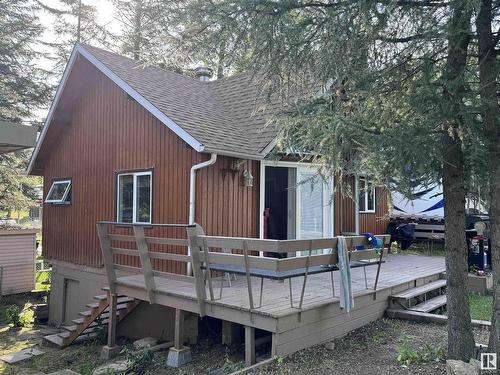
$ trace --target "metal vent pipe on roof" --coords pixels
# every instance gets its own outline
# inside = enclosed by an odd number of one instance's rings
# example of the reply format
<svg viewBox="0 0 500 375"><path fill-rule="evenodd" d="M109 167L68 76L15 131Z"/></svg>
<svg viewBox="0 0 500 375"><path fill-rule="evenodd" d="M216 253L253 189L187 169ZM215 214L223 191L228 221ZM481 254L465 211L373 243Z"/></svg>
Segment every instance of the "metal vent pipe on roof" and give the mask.
<svg viewBox="0 0 500 375"><path fill-rule="evenodd" d="M195 216L196 194L196 174L197 170L205 168L215 164L217 157L217 153L212 153L209 160L192 166L190 172L190 179L189 202L189 215L188 224L195 224ZM187 262L187 275L192 275L192 264ZM191 250L188 246L188 256L192 255L191 254Z"/></svg>
<svg viewBox="0 0 500 375"><path fill-rule="evenodd" d="M204 66L199 66L194 69L195 75L195 77L201 81L208 81L212 78L213 74L213 70L211 68Z"/></svg>

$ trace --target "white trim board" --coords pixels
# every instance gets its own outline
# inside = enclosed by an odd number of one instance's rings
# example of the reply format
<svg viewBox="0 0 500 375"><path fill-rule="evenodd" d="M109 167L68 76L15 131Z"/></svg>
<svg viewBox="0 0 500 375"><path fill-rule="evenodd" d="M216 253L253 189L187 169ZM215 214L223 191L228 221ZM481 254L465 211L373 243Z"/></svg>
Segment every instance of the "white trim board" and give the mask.
<svg viewBox="0 0 500 375"><path fill-rule="evenodd" d="M47 116L44 126L32 155L26 172L30 174L34 166L34 162L37 157L58 104L62 93L64 89L71 71L76 61L78 55L82 56L116 84L134 99L160 121L198 152L204 152L204 145L188 133L146 99L100 61L80 44L76 44L74 47L60 83L58 87Z"/></svg>

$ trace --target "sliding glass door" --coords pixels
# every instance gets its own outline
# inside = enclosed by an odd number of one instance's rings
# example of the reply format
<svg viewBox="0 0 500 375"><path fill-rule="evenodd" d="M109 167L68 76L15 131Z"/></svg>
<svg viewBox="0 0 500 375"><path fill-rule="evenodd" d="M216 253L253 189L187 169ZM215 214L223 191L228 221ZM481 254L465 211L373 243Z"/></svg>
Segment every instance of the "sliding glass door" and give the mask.
<svg viewBox="0 0 500 375"><path fill-rule="evenodd" d="M333 224L332 183L328 183L318 176L314 167L308 167L298 163L289 163L283 162L278 164L264 165L261 178L263 182L261 193L263 197L262 206L262 237L272 239L309 239L325 237L331 237L333 233ZM296 255L307 255L307 251Z"/></svg>
<svg viewBox="0 0 500 375"><path fill-rule="evenodd" d="M298 190L297 199L297 239L308 239L326 237L331 237L333 230L332 186L317 175L315 171L309 168L297 168L297 186ZM316 254L322 252L322 250L316 250L311 253ZM300 255L307 255L308 251L300 253Z"/></svg>

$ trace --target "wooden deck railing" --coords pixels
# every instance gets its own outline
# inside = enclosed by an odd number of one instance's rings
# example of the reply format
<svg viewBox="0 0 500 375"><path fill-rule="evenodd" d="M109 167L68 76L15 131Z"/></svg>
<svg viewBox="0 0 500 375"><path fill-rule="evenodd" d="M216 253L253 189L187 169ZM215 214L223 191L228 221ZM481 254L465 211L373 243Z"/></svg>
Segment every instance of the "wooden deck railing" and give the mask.
<svg viewBox="0 0 500 375"><path fill-rule="evenodd" d="M143 275L150 303L155 303L156 284L154 276L163 277L193 283L195 288L201 316L205 315L205 304L207 300L205 282L209 285L210 301L214 300L211 276L211 264L245 267L251 309L255 309L251 284L252 270L265 270L276 273L305 269L300 307L302 302L308 271L311 267L338 264L337 248L338 238L324 238L300 240L276 240L232 237L206 236L200 225L166 224L131 224L103 221L99 221L97 227L105 268L111 293L115 294L116 270ZM151 259L188 263L192 263L193 275L183 275L155 270L152 264ZM169 228L185 231L187 239L147 236L145 231L156 228ZM348 252L351 261L379 258L380 251L371 249ZM279 253L305 252L306 256L292 257L281 259L266 257L260 257L254 254L261 251ZM364 236L345 237L348 249L352 250L359 246L369 247L369 243ZM151 245L180 246L186 248L186 254L154 251L150 250ZM134 257L140 259L140 266L133 267L117 260L119 256ZM110 227L126 228L133 231L133 235L109 232ZM313 254L313 250L330 249L329 254ZM223 249L233 249L241 254L219 252ZM389 243L390 235L381 235L385 245ZM118 243L127 244L126 247L114 245Z"/></svg>

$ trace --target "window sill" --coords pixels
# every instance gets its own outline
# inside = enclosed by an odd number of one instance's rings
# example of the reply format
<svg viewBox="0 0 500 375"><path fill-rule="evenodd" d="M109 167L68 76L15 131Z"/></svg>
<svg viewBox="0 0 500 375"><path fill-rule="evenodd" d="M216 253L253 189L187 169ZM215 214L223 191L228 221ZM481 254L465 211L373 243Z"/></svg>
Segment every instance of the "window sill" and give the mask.
<svg viewBox="0 0 500 375"><path fill-rule="evenodd" d="M359 211L360 214L374 214L377 212L373 211Z"/></svg>

